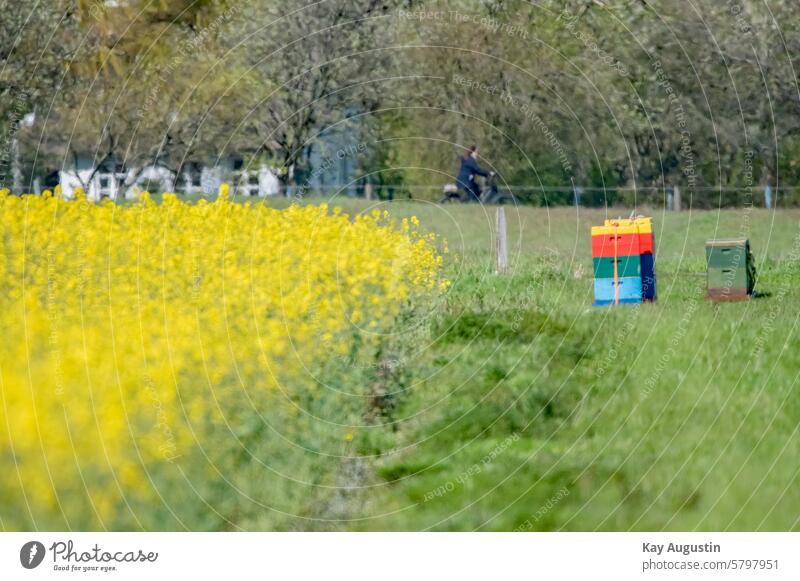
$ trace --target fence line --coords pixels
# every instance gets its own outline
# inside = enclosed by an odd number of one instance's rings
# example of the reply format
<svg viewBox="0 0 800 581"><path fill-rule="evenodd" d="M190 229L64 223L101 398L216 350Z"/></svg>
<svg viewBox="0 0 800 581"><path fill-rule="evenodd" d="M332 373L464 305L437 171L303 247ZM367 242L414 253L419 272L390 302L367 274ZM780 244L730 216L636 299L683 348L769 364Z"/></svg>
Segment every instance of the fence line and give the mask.
<svg viewBox="0 0 800 581"><path fill-rule="evenodd" d="M363 188L367 185L371 187L373 191L377 189L393 188L397 190L404 189L422 189L439 192L443 189L444 185L418 184L398 184L351 183L347 184L329 184L310 186L306 189L336 191L346 190L350 188ZM582 186L578 185L574 187L584 192L595 191L600 192L604 191L645 192L665 192L677 186L621 186ZM508 184L500 188L505 191L529 191L533 190L540 191L573 191L573 185L552 185L548 186L529 184ZM697 186L688 191L701 192L740 192L746 190L763 193L766 186ZM781 186L771 191L800 191L800 184L791 186Z"/></svg>
<svg viewBox="0 0 800 581"><path fill-rule="evenodd" d="M693 208L704 209L723 207L754 207L775 208L800 207L800 185L780 186L701 186L690 188L680 185L654 186L621 186L607 187L571 185L553 186L522 184L513 184L500 187L500 192L512 203L539 206L571 206L594 207L617 206L655 206L677 211ZM289 186L287 195L339 195L383 200L410 199L438 200L442 195L443 186L424 184L366 184L362 182L354 182L349 184L331 185L320 185L302 190Z"/></svg>

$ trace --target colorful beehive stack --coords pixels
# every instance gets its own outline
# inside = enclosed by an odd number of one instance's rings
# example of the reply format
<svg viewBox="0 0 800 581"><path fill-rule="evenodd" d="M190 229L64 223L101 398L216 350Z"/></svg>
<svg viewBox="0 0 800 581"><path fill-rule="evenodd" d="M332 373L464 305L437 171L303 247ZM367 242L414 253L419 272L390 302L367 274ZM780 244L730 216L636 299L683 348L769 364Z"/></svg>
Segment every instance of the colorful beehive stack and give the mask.
<svg viewBox="0 0 800 581"><path fill-rule="evenodd" d="M632 219L605 220L604 226L592 227L592 249L594 272L595 306L619 304L632 304L656 300L656 284L654 254L654 237L651 217L639 217Z"/></svg>
<svg viewBox="0 0 800 581"><path fill-rule="evenodd" d="M748 239L721 239L706 241L707 275L707 289L708 297L713 300L743 300L749 298L753 293L755 281L755 266Z"/></svg>

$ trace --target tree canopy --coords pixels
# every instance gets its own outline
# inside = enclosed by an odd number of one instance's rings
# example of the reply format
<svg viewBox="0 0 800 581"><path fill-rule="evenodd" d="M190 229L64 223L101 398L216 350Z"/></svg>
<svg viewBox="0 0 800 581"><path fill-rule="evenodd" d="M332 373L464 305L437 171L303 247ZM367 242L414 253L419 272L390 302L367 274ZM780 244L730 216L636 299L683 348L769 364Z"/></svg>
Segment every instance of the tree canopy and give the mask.
<svg viewBox="0 0 800 581"><path fill-rule="evenodd" d="M358 158L359 172L375 182L438 185L451 180L457 158L469 144L480 144L484 162L497 169L506 183L542 187L578 184L588 187L624 186L644 190L679 185L691 194L703 189L796 184L800 94L795 67L800 7L790 1L710 0L545 0L534 3L521 0L335 0L280 2L276 0L54 0L31 3L0 0L4 15L0 37L0 98L3 182L8 183L13 144L19 142L29 178L56 170L78 154L91 154L98 164L112 158L133 167L156 163L177 174L187 160L215 160L233 152L269 161L288 181L311 170L309 154L330 127L357 133L367 152Z"/></svg>

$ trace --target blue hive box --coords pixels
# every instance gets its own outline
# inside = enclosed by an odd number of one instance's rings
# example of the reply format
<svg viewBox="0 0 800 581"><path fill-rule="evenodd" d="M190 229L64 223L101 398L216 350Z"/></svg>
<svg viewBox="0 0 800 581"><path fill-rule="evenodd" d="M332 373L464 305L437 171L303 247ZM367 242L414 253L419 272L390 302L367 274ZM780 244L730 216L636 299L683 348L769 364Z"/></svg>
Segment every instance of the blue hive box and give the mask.
<svg viewBox="0 0 800 581"><path fill-rule="evenodd" d="M620 304L633 304L642 302L643 294L643 289L642 278L638 277L624 277L618 279L618 298ZM601 278L594 281L595 300L594 305L599 306L615 304L615 286L613 278Z"/></svg>
<svg viewBox="0 0 800 581"><path fill-rule="evenodd" d="M641 257L642 299L646 301L654 301L657 295L656 290L656 282L654 258L654 254L642 254Z"/></svg>

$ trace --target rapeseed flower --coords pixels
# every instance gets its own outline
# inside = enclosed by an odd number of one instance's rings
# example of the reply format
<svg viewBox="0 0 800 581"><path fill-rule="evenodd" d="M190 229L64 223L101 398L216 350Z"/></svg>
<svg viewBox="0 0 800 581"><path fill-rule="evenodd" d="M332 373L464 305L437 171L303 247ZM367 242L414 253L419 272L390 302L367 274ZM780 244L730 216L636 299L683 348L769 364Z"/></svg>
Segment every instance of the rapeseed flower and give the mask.
<svg viewBox="0 0 800 581"><path fill-rule="evenodd" d="M243 434L249 428L241 421L247 408L264 405L263 393L283 394L286 418L299 414L295 402L314 397L320 385L316 375L332 357L349 357L390 329L405 300L446 288L433 236L417 233L417 219L399 225L385 211L351 217L323 205L272 209L264 205L231 203L228 188L221 188L219 200L188 205L169 193L157 205L146 191L134 205L92 204L81 190L68 202L57 187L54 195L16 197L0 192L0 228L2 232L0 315L5 342L0 354L0 498L4 529L102 527L121 522L142 526L130 505L175 501L152 484L158 474L177 479L187 452L200 445L209 457L226 452L215 439L220 428ZM208 477L219 477L208 467Z"/></svg>

